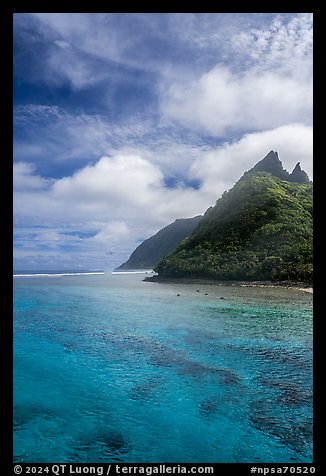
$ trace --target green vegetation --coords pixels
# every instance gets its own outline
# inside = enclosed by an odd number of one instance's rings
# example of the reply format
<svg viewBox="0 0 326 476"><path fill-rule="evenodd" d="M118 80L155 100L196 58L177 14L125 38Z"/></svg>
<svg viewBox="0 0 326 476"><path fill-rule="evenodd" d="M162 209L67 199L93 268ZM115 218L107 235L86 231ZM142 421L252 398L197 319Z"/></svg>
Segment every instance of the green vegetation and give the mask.
<svg viewBox="0 0 326 476"><path fill-rule="evenodd" d="M243 175L230 191L226 192L206 213L193 233L180 244L172 253L161 260L154 270L161 276L172 277L203 277L224 280L286 280L312 282L312 183L303 179L301 184L279 178L271 173L253 169Z"/></svg>
<svg viewBox="0 0 326 476"><path fill-rule="evenodd" d="M158 263L161 258L176 249L176 248L181 242L184 239L190 235L196 227L202 217L200 216L186 219L179 219L160 230L157 234L149 238L140 244L133 252L128 260L117 268L118 270L139 269L151 269Z"/></svg>

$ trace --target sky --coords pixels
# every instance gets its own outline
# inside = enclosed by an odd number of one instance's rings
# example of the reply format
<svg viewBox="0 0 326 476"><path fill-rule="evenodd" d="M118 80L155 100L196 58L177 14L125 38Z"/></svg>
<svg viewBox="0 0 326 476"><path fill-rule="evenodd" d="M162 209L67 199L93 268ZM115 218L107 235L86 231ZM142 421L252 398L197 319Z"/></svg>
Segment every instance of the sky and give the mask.
<svg viewBox="0 0 326 476"><path fill-rule="evenodd" d="M272 150L277 151L284 167L291 172L298 161L313 180L312 97L312 14L308 13L37 13L15 13L14 19L14 270L86 270L112 269L124 262L140 243L174 220L202 214L249 169Z"/></svg>

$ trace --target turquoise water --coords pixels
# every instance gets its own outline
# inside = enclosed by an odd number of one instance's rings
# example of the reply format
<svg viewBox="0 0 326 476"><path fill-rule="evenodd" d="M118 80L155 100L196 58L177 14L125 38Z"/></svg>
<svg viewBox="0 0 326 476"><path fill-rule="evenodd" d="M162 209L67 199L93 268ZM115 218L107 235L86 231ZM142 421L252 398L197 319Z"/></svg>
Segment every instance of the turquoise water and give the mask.
<svg viewBox="0 0 326 476"><path fill-rule="evenodd" d="M143 283L143 275L94 275L88 276L14 278L14 457L17 462L263 462L312 462L312 295L301 291L276 288L209 286Z"/></svg>

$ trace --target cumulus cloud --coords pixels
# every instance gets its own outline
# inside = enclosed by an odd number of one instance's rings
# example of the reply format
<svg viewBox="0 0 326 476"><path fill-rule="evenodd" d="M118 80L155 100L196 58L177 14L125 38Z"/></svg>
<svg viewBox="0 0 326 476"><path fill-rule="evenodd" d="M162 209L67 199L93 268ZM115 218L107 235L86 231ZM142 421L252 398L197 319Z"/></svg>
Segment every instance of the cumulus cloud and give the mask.
<svg viewBox="0 0 326 476"><path fill-rule="evenodd" d="M140 157L131 155L129 156L120 155L113 157L103 157L94 165L86 167L78 171L71 177L66 177L59 180L53 185L52 193L55 199L78 200L80 205L90 206L94 203L101 202L106 208L111 210L112 206L110 202L114 199L114 207L121 207L128 203L132 202L135 208L140 206L144 206L150 200L152 191L161 186L163 177L159 169L149 162Z"/></svg>
<svg viewBox="0 0 326 476"><path fill-rule="evenodd" d="M210 65L206 70L193 78L167 81L161 88L161 110L165 116L189 128L194 128L208 134L222 136L275 128L289 123L298 122L310 125L312 121L312 14L298 14L289 18L285 16L272 16L271 22L262 28L235 29L234 24L229 35L223 28L224 40L221 42L221 29L217 35L210 34L210 38L219 53L214 65Z"/></svg>
<svg viewBox="0 0 326 476"><path fill-rule="evenodd" d="M261 130L273 128L285 124L298 121L310 124L312 119L312 85L310 81L306 83L290 77L284 77L272 72L257 73L252 71L244 73L233 73L227 68L218 66L201 76L197 81L181 84L173 84L169 86L162 100L162 110L165 115L191 128L196 128L213 135L222 136L232 131Z"/></svg>
<svg viewBox="0 0 326 476"><path fill-rule="evenodd" d="M14 200L15 222L17 227L29 223L56 228L65 227L66 231L77 230L92 231L92 236L82 237L83 242L93 246L119 240L134 244L137 239L145 239L176 218L193 216L200 213L210 205L209 197L197 190L180 185L173 189L165 185L164 176L160 168L142 157L134 155L118 155L111 157L102 157L97 163L82 168L70 176L55 180L48 189L32 189L26 181L26 186L16 191ZM64 233L51 236L52 243L55 237L62 240Z"/></svg>
<svg viewBox="0 0 326 476"><path fill-rule="evenodd" d="M124 242L129 242L130 240L131 230L125 222L121 221L114 221L108 224L107 224L95 235L87 240L89 242L93 242L103 244L105 245L113 241Z"/></svg>
<svg viewBox="0 0 326 476"><path fill-rule="evenodd" d="M133 155L117 155L112 157L103 157L94 165L84 167L71 176L60 179L55 182L50 192L50 197L57 203L70 203L70 208L76 209L79 215L87 215L92 214L93 219L100 219L106 216L116 219L122 217L134 223L140 220L144 222L149 221L159 223L165 223L179 216L189 216L193 213L197 214L207 202L207 197L201 197L196 190L180 186L174 189L167 188L164 182L164 175L158 166L139 156Z"/></svg>
<svg viewBox="0 0 326 476"><path fill-rule="evenodd" d="M14 208L16 235L15 243L18 247L14 254L17 260L22 259L27 263L37 251L41 261L52 255L54 249L60 250L65 255L69 246L69 254L75 256L75 260L87 256L95 263L100 262L100 256L104 263L107 254L115 256L114 265L118 265L125 260L133 249L142 241L176 218L192 216L200 213L210 205L209 197L195 190L180 186L174 189L166 187L163 174L158 166L139 156L131 155L119 155L111 157L102 157L97 163L82 168L70 176L55 180L48 189L31 187L31 183L37 185L39 177L31 175L31 170L24 170L25 175L30 181L21 181L15 193ZM27 237L20 236L20 229L29 225L32 231Z"/></svg>
<svg viewBox="0 0 326 476"><path fill-rule="evenodd" d="M33 164L25 162L18 162L13 165L13 182L14 190L24 189L25 190L36 190L43 189L49 186L50 180L40 176L35 175L35 167Z"/></svg>
<svg viewBox="0 0 326 476"><path fill-rule="evenodd" d="M194 162L191 168L191 175L202 181L202 186L201 190L211 195L215 194L220 195L225 190L230 188L239 177L239 170L245 171L251 168L271 150L277 151L284 167L291 172L298 161L312 180L313 173L313 131L311 126L305 126L301 124L290 124L274 129L256 133L247 134L238 141L232 142L227 142L222 146L206 154L206 156Z"/></svg>

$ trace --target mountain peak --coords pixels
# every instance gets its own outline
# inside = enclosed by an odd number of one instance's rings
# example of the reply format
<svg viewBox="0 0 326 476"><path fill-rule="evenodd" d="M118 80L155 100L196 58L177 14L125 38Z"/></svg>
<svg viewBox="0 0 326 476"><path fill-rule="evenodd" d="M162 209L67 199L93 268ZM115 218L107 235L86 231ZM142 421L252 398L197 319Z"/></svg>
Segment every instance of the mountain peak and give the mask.
<svg viewBox="0 0 326 476"><path fill-rule="evenodd" d="M205 215L189 237L183 242L169 255L164 257L154 269L162 277L171 277L210 278L220 280L288 280L312 282L312 183L298 183L296 175L302 172L300 165L296 166L293 175L284 171L276 153L272 151L252 169L261 171L256 173L248 172L225 194L217 202ZM278 178L281 173L287 176L287 180Z"/></svg>
<svg viewBox="0 0 326 476"><path fill-rule="evenodd" d="M305 183L309 182L309 178L305 171L302 170L300 166L300 162L298 162L291 174L286 170L283 167L281 160L280 160L276 151L271 150L265 157L256 164L253 168L248 171L248 173L267 172L283 180L300 183Z"/></svg>
<svg viewBox="0 0 326 476"><path fill-rule="evenodd" d="M277 152L272 150L249 171L250 173L263 172L268 172L284 180L288 180L289 174L283 167L282 163L279 158Z"/></svg>
<svg viewBox="0 0 326 476"><path fill-rule="evenodd" d="M290 179L292 182L307 183L309 182L309 178L305 171L301 169L300 162L298 162L290 175Z"/></svg>
<svg viewBox="0 0 326 476"><path fill-rule="evenodd" d="M266 156L263 160L279 160L278 156L278 152L271 150Z"/></svg>

